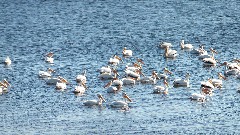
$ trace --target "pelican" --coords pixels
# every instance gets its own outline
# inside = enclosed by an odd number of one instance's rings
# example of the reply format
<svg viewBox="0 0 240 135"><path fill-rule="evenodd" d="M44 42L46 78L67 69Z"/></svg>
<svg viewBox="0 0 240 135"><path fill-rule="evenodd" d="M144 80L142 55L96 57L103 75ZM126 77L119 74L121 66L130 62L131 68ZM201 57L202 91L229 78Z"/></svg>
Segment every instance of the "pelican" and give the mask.
<svg viewBox="0 0 240 135"><path fill-rule="evenodd" d="M134 78L138 80L140 79L140 74L142 74L144 76L140 70L138 70L135 72L129 70L125 70L126 75L130 77Z"/></svg>
<svg viewBox="0 0 240 135"><path fill-rule="evenodd" d="M46 78L51 77L51 73L56 72L50 68L48 68L47 71L39 71L39 77L42 78Z"/></svg>
<svg viewBox="0 0 240 135"><path fill-rule="evenodd" d="M107 67L102 67L100 70L101 75L103 73L111 73L112 71L111 67L109 66L105 66Z"/></svg>
<svg viewBox="0 0 240 135"><path fill-rule="evenodd" d="M177 51L175 50L173 50L168 47L166 47L165 50L164 56L167 58L176 58L174 57L178 56Z"/></svg>
<svg viewBox="0 0 240 135"><path fill-rule="evenodd" d="M10 86L11 86L9 82L5 79L1 82L0 83L0 93L7 92Z"/></svg>
<svg viewBox="0 0 240 135"><path fill-rule="evenodd" d="M127 63L126 68L125 66L125 70L127 70L131 71L136 72L136 71L141 69L141 65L140 65L136 63L132 63L134 64Z"/></svg>
<svg viewBox="0 0 240 135"><path fill-rule="evenodd" d="M204 100L205 102L206 96L201 93L200 94L198 93L193 93L192 95L191 93L190 99L199 101L203 102Z"/></svg>
<svg viewBox="0 0 240 135"><path fill-rule="evenodd" d="M134 85L136 81L135 82L136 79L135 78L127 77L126 78L122 78L123 85Z"/></svg>
<svg viewBox="0 0 240 135"><path fill-rule="evenodd" d="M165 87L161 86L155 86L153 92L155 94L162 94L167 95L168 93L168 86L169 86L167 81L165 79L164 82Z"/></svg>
<svg viewBox="0 0 240 135"><path fill-rule="evenodd" d="M152 73L152 76L147 77L145 76L140 79L140 82L143 83L152 84L156 84L156 80L158 77L156 72L154 70Z"/></svg>
<svg viewBox="0 0 240 135"><path fill-rule="evenodd" d="M128 50L126 49L128 48L124 47L122 52L123 56L128 57L132 56L132 50Z"/></svg>
<svg viewBox="0 0 240 135"><path fill-rule="evenodd" d="M201 88L200 88L202 93L209 95L213 95L212 94L214 88L214 84L213 86L212 82L210 78L209 80L205 82L201 82Z"/></svg>
<svg viewBox="0 0 240 135"><path fill-rule="evenodd" d="M76 94L83 94L86 90L87 89L86 85L82 82L77 86L75 86L75 88L73 92Z"/></svg>
<svg viewBox="0 0 240 135"><path fill-rule="evenodd" d="M5 60L5 65L11 65L12 62L10 58L9 57L8 55Z"/></svg>
<svg viewBox="0 0 240 135"><path fill-rule="evenodd" d="M54 62L53 54L54 56L53 52L51 52L47 54L46 57L45 61L52 64L53 62L54 64L53 60Z"/></svg>
<svg viewBox="0 0 240 135"><path fill-rule="evenodd" d="M102 105L102 102L106 102L102 95L101 94L97 94L98 100L88 100L84 102L83 101L83 105L88 106L93 106L98 105L96 106L101 105Z"/></svg>
<svg viewBox="0 0 240 135"><path fill-rule="evenodd" d="M201 54L207 54L207 51L204 50L204 46L203 45L199 45L199 48L197 49L193 49L191 52L191 53L200 55Z"/></svg>
<svg viewBox="0 0 240 135"><path fill-rule="evenodd" d="M132 102L132 101L126 93L123 93L122 96L125 100L126 101L116 101L112 102L110 106L114 108L120 108L125 109L123 108L128 108L128 104L126 100L130 101L128 102Z"/></svg>
<svg viewBox="0 0 240 135"><path fill-rule="evenodd" d="M86 82L86 70L84 70L84 72L76 77L76 80L77 82L81 82L85 84Z"/></svg>
<svg viewBox="0 0 240 135"><path fill-rule="evenodd" d="M161 49L162 48L172 47L172 44L168 42L161 42L160 45Z"/></svg>
<svg viewBox="0 0 240 135"><path fill-rule="evenodd" d="M180 45L182 50L183 49L192 49L193 48L192 44L185 44L183 39L182 41L181 39Z"/></svg>
<svg viewBox="0 0 240 135"><path fill-rule="evenodd" d="M114 93L118 92L121 88L120 84L119 86L111 86L107 88L107 93Z"/></svg>
<svg viewBox="0 0 240 135"><path fill-rule="evenodd" d="M223 84L222 79L226 80L226 77L224 76L220 73L218 73L218 79L210 79L210 82L212 82L213 86L219 88L223 87L222 86L222 82Z"/></svg>
<svg viewBox="0 0 240 135"><path fill-rule="evenodd" d="M123 60L119 57L120 56L114 55L112 59L111 57L108 63L114 65L118 65L120 62L121 61Z"/></svg>
<svg viewBox="0 0 240 135"><path fill-rule="evenodd" d="M161 74L157 74L157 80L158 78L161 79L168 79L168 76L165 74L170 74L171 75L173 73L166 68L163 69L164 72Z"/></svg>
<svg viewBox="0 0 240 135"><path fill-rule="evenodd" d="M119 78L114 78L113 83L112 81L112 86L122 86L123 85L123 81L118 79Z"/></svg>
<svg viewBox="0 0 240 135"><path fill-rule="evenodd" d="M57 82L56 85L56 89L62 90L66 89L66 85L68 84L68 81L65 79L59 76L58 78L59 78L61 82Z"/></svg>
<svg viewBox="0 0 240 135"><path fill-rule="evenodd" d="M201 61L203 61L203 65L206 66L215 66L217 62L214 57L214 54L217 54L217 51L216 51L211 48L210 49L211 53L212 51L212 56L208 57L210 58L205 58Z"/></svg>
<svg viewBox="0 0 240 135"><path fill-rule="evenodd" d="M187 73L185 79L178 79L174 80L173 84L175 88L176 87L182 87L180 86L185 87L189 87L189 79L190 75L191 74Z"/></svg>
<svg viewBox="0 0 240 135"><path fill-rule="evenodd" d="M238 63L231 63L225 62L220 65L221 66L225 66L225 73L223 74L228 75L236 75L240 73L240 65L239 67Z"/></svg>

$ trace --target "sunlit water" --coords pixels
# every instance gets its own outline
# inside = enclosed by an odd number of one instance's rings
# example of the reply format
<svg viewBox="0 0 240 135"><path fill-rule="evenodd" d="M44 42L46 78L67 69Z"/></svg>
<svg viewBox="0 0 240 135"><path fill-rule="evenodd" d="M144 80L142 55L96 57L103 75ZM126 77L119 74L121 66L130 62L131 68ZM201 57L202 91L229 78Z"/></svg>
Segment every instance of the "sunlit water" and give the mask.
<svg viewBox="0 0 240 135"><path fill-rule="evenodd" d="M204 68L197 56L186 51L180 50L179 42L182 38L196 47L203 43L208 50L211 46L219 52L215 58L221 62L239 58L240 46L240 29L239 25L240 15L240 5L237 0L225 1L205 1L183 0L179 1L171 0L159 1L155 0L147 1L87 1L70 0L66 1L44 0L25 0L21 1L9 0L1 0L0 5L0 56L2 63L8 55L12 60L13 64L9 67L0 64L0 80L6 78L12 85L9 92L0 96L0 134L195 134L199 133L208 134L240 134L239 93L236 92L239 87L239 80L232 76L225 81L221 90L216 89L213 96L204 103L192 101L188 97L194 92L199 92L200 83L210 77L217 78L217 72L224 72L224 67L212 68ZM108 81L99 80L97 70L106 65L110 57L116 54L121 55L123 46L133 50L133 58L126 59L118 67L119 73L123 75L122 70L126 63L134 61L136 57L144 59L143 73L150 76L152 69L160 73L165 66L175 74L169 78L170 85L169 96L164 96L155 94L151 94L154 86L137 83L136 85L123 87L123 91L127 93L133 100L128 111L113 109L108 105L115 100L122 100L121 92L109 95L103 87ZM71 84L66 91L57 91L54 86L46 85L45 81L38 78L38 72L49 67L56 70L55 76L60 75L68 79ZM89 88L83 96L75 96L72 92L76 84L75 79L85 68L87 72L87 84ZM161 41L171 42L180 55L174 60L163 58L163 51L158 46ZM107 101L100 107L89 108L82 105L83 101L97 98L96 93L101 93ZM191 75L189 88L173 88L172 83L175 78L182 78L188 71ZM54 52L55 64L50 65L44 61L44 55L50 51ZM156 84L162 85L162 80Z"/></svg>

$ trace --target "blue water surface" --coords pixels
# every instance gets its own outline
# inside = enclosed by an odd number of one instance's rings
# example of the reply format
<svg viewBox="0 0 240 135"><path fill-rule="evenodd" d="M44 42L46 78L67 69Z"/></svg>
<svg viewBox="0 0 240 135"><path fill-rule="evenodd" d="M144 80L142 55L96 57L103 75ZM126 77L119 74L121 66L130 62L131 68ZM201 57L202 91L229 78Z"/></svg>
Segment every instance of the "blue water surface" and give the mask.
<svg viewBox="0 0 240 135"><path fill-rule="evenodd" d="M179 43L182 38L196 48L203 43L207 51L211 47L219 51L215 58L220 62L229 61L235 58L240 58L240 21L240 4L238 0L151 0L145 1L129 0L116 1L112 0L0 0L0 58L3 63L8 55L12 60L11 66L7 67L2 63L0 66L0 80L7 79L12 85L8 93L0 95L0 134L105 134L236 134L240 134L240 115L239 110L240 102L238 90L240 86L238 81L233 75L225 81L221 90L216 89L213 96L207 101L203 103L192 101L188 97L194 92L199 92L201 82L211 77L217 78L217 72L224 72L224 67L206 68L202 66L202 62L194 54L180 49ZM109 104L115 100L122 100L121 92L109 95L103 87L108 81L103 81L98 78L100 68L107 65L108 59L117 53L120 57L123 47L133 50L133 57L124 59L124 63L119 64L119 73L123 75L122 70L126 63L133 61L137 58L144 59L143 73L149 76L154 69L160 74L165 66L175 74L169 78L170 87L168 97L152 93L154 85L146 85L138 83L133 86L124 86L122 91L126 92L134 101L130 104L130 110L126 111L111 108ZM56 70L55 76L61 75L71 83L65 91L57 91L54 86L46 85L45 80L39 79L37 74L41 70L45 70L49 67ZM82 72L87 69L87 84L89 88L83 96L77 96L73 94L76 76ZM179 55L175 60L163 58L163 50L158 47L161 41L171 42L174 49L178 51ZM101 93L105 98L107 102L100 107L90 107L83 106L83 102L90 99L96 99L96 93ZM176 78L182 78L188 71L191 75L189 88L182 87L178 88L172 87L172 81ZM49 52L54 52L54 64L50 65L44 61L44 56ZM156 83L161 85L162 81Z"/></svg>

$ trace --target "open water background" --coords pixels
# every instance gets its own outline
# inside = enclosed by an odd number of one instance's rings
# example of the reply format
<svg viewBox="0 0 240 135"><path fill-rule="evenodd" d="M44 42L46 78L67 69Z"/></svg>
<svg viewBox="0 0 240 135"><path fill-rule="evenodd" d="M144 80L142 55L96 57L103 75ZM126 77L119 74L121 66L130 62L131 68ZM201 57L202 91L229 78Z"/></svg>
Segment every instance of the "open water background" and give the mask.
<svg viewBox="0 0 240 135"><path fill-rule="evenodd" d="M6 78L12 85L10 92L0 96L0 134L124 134L240 134L240 115L239 110L240 102L239 95L236 91L240 88L239 81L234 77L230 77L225 81L221 90L215 90L213 95L206 103L200 103L189 100L191 93L199 91L200 83L210 77L217 78L217 72L224 72L224 67L212 68L204 68L201 61L194 55L186 51L180 50L179 41L183 39L197 47L201 44L205 44L207 50L212 47L220 53L215 56L221 62L240 57L240 21L240 2L236 0L204 0L200 1L192 0L154 0L144 1L128 0L119 1L111 0L105 1L92 0L0 0L0 58L2 63L7 55L11 57L13 64L9 67L0 64L0 80ZM166 96L151 94L154 86L139 84L122 88L135 102L130 103L130 111L122 111L113 109L108 106L113 100L121 99L121 92L117 94L107 94L103 86L107 81L99 80L97 70L106 65L110 57L117 52L120 56L123 46L133 50L133 55L144 60L143 72L149 76L154 69L160 73L165 66L175 73L170 78L170 94ZM38 71L47 69L49 66L57 71L56 76L60 75L69 80L72 85L65 91L58 91L52 86L46 85L45 81L38 78ZM74 78L85 69L87 70L87 84L89 88L83 96L75 96L72 92L76 83ZM163 52L158 46L161 41L171 42L173 46L180 54L175 60L164 59ZM107 101L102 107L95 107L89 108L82 105L83 101L96 98L96 93L101 93ZM172 88L173 79L183 77L187 71L191 74L189 88ZM55 64L50 65L44 61L44 55L50 51L54 52ZM119 65L119 72L123 76L122 67L135 58L124 59L124 63ZM162 85L162 80L157 83Z"/></svg>

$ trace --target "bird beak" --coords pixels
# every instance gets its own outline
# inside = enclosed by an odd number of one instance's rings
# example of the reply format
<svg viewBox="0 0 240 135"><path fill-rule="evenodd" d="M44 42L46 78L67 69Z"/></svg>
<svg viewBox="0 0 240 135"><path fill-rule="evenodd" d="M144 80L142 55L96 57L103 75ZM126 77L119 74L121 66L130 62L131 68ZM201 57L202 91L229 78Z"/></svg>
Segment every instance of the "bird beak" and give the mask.
<svg viewBox="0 0 240 135"><path fill-rule="evenodd" d="M127 95L126 98L129 102L133 102L132 101Z"/></svg>
<svg viewBox="0 0 240 135"><path fill-rule="evenodd" d="M0 81L0 86L2 86L6 88L7 88L7 85L1 82Z"/></svg>
<svg viewBox="0 0 240 135"><path fill-rule="evenodd" d="M3 81L3 82L9 86L11 86L5 78Z"/></svg>
<svg viewBox="0 0 240 135"><path fill-rule="evenodd" d="M107 101L103 98L102 94L99 98L103 100L105 102Z"/></svg>
<svg viewBox="0 0 240 135"><path fill-rule="evenodd" d="M68 84L69 84L67 80L62 77L59 77L62 82Z"/></svg>

